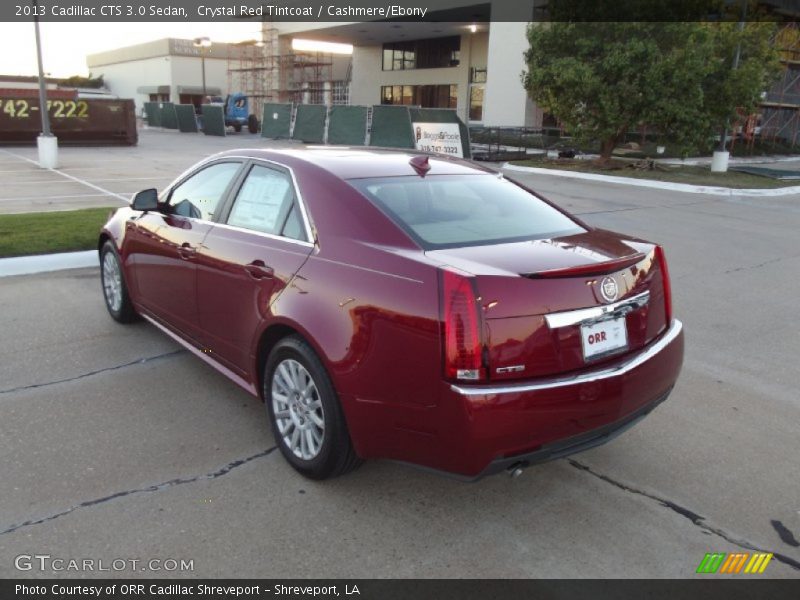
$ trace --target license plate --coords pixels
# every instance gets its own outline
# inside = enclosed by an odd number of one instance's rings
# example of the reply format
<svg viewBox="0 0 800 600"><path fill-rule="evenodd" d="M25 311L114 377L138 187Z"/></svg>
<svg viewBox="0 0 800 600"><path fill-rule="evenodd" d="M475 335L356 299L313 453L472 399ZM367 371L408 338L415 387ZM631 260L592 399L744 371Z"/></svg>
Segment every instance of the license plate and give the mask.
<svg viewBox="0 0 800 600"><path fill-rule="evenodd" d="M581 325L581 336L584 359L587 360L627 348L628 344L627 337L626 320L624 316L616 319Z"/></svg>

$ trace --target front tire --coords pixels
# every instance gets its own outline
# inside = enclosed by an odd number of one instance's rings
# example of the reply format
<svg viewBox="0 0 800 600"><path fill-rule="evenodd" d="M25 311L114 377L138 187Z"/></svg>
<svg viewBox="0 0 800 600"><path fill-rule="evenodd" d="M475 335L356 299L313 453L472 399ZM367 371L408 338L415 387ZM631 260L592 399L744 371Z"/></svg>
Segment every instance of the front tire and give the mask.
<svg viewBox="0 0 800 600"><path fill-rule="evenodd" d="M119 256L112 242L107 240L100 250L101 280L105 305L112 318L121 323L129 323L135 321L137 316L127 290Z"/></svg>
<svg viewBox="0 0 800 600"><path fill-rule="evenodd" d="M264 371L264 398L276 443L286 460L299 472L308 478L320 480L339 476L356 468L361 462L354 451L339 400L324 366L312 348L299 336L290 336L278 342L267 359Z"/></svg>

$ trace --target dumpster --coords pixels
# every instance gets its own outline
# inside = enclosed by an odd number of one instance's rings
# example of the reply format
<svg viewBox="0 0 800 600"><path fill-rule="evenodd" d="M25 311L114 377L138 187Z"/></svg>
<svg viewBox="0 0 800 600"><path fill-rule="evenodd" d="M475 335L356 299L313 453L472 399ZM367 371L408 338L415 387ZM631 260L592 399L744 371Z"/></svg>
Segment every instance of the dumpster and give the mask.
<svg viewBox="0 0 800 600"><path fill-rule="evenodd" d="M136 145L138 138L136 126L135 107L133 100L89 98L48 98L47 102L52 132L59 138L59 144L92 145ZM25 97L0 96L0 144L30 143L35 141L41 130L40 104L38 96L32 95Z"/></svg>

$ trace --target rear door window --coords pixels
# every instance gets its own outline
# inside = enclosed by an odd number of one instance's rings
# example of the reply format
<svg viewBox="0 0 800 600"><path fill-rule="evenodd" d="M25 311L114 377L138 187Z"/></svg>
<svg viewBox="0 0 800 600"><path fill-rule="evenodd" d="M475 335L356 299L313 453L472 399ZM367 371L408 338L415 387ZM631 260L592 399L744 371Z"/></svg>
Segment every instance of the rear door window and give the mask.
<svg viewBox="0 0 800 600"><path fill-rule="evenodd" d="M293 184L290 175L283 171L258 165L254 165L248 174L236 197L226 224L258 232L287 237L300 240L304 238L296 204Z"/></svg>

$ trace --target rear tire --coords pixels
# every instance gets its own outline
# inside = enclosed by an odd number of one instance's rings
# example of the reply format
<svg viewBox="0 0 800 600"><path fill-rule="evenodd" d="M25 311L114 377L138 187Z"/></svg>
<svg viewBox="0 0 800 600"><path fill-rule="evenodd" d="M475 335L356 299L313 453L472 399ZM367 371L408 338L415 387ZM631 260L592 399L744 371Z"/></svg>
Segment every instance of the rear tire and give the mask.
<svg viewBox="0 0 800 600"><path fill-rule="evenodd" d="M240 133L242 129L242 125L238 123L237 123L233 125L233 127L236 133Z"/></svg>
<svg viewBox="0 0 800 600"><path fill-rule="evenodd" d="M113 243L109 240L105 242L100 251L101 281L106 308L111 316L120 323L130 323L136 320L137 316L128 293L119 256Z"/></svg>
<svg viewBox="0 0 800 600"><path fill-rule="evenodd" d="M308 478L319 480L340 476L357 468L362 462L355 453L337 394L321 361L312 348L302 338L293 335L280 340L269 354L264 369L263 395L276 443L284 457L294 469Z"/></svg>
<svg viewBox="0 0 800 600"><path fill-rule="evenodd" d="M259 133L260 127L259 121L256 115L252 114L248 117L248 125L247 123L248 130L251 134L255 134Z"/></svg>

